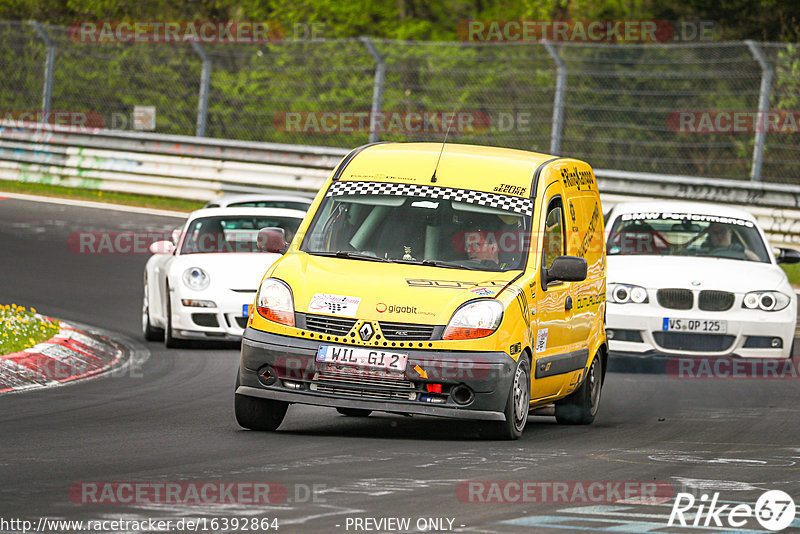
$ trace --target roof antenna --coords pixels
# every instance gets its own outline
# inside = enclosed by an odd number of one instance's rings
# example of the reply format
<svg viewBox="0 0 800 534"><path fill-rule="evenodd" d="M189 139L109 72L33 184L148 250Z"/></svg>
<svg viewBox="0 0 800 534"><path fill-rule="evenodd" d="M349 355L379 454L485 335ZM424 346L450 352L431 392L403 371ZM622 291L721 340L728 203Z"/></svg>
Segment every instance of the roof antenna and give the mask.
<svg viewBox="0 0 800 534"><path fill-rule="evenodd" d="M436 165L431 178L431 183L437 182L436 173L439 163L441 159L446 142L448 136L453 123L455 119L455 114L457 110L453 112L453 116L448 124L448 128L445 135L436 164ZM460 108L460 104L458 107Z"/></svg>

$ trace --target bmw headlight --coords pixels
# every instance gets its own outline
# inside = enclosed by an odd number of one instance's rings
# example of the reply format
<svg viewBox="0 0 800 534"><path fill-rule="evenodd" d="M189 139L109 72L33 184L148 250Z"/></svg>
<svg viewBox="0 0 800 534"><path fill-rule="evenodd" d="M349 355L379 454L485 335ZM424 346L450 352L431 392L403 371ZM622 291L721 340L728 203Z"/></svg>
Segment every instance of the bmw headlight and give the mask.
<svg viewBox="0 0 800 534"><path fill-rule="evenodd" d="M790 297L778 291L756 291L745 294L742 305L743 308L752 309L759 309L765 311L778 311L787 307L791 301Z"/></svg>
<svg viewBox="0 0 800 534"><path fill-rule="evenodd" d="M210 282L210 277L201 267L190 267L184 271L182 278L185 285L190 289L198 291L206 289Z"/></svg>
<svg viewBox="0 0 800 534"><path fill-rule="evenodd" d="M288 326L295 326L293 298L290 288L283 281L273 278L267 278L262 283L259 289L256 299L256 308L259 315L271 321Z"/></svg>
<svg viewBox="0 0 800 534"><path fill-rule="evenodd" d="M502 321L504 309L502 304L496 300L484 299L466 303L456 310L443 333L443 340L472 339L486 337L494 332Z"/></svg>
<svg viewBox="0 0 800 534"><path fill-rule="evenodd" d="M648 303L649 301L647 291L644 287L628 284L613 284L610 289L610 301L619 304L634 303Z"/></svg>

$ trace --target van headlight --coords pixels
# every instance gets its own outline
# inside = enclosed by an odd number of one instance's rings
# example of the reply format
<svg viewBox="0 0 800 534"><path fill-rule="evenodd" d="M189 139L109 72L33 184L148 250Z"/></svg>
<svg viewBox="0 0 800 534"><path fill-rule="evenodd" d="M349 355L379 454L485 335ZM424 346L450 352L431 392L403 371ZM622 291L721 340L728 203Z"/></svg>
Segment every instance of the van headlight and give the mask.
<svg viewBox="0 0 800 534"><path fill-rule="evenodd" d="M743 308L752 309L759 309L765 311L779 311L787 307L791 301L790 297L778 291L756 291L745 294L742 305Z"/></svg>
<svg viewBox="0 0 800 534"><path fill-rule="evenodd" d="M200 267L190 267L184 271L182 278L185 285L192 290L200 291L205 289L209 286L210 278L208 274Z"/></svg>
<svg viewBox="0 0 800 534"><path fill-rule="evenodd" d="M483 299L466 303L456 310L443 333L443 340L473 339L485 337L493 333L498 327L502 321L504 309L502 304L496 300Z"/></svg>
<svg viewBox="0 0 800 534"><path fill-rule="evenodd" d="M256 296L256 309L259 315L268 320L288 326L295 326L293 298L289 286L282 281L274 278L268 278L263 281Z"/></svg>
<svg viewBox="0 0 800 534"><path fill-rule="evenodd" d="M647 290L643 287L630 284L615 284L611 286L610 293L610 301L618 304L635 303L648 303L649 301Z"/></svg>

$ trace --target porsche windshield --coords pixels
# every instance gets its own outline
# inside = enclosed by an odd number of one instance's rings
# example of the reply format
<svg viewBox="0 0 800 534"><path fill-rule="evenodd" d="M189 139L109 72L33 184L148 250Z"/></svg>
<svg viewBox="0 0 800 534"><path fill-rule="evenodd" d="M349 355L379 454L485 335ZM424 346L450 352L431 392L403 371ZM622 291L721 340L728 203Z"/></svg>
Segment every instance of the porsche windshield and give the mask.
<svg viewBox="0 0 800 534"><path fill-rule="evenodd" d="M676 255L712 257L761 262L770 262L767 250L759 232L752 221L727 217L690 214L656 213L626 213L617 218L609 234L607 245L607 255Z"/></svg>
<svg viewBox="0 0 800 534"><path fill-rule="evenodd" d="M190 222L186 229L186 234L180 254L213 253L229 253L260 252L257 246L257 236L260 229L265 228L279 227L284 229L287 241L291 241L302 219L289 217L251 216L235 215L237 216L219 216L199 218Z"/></svg>
<svg viewBox="0 0 800 534"><path fill-rule="evenodd" d="M529 247L531 219L529 215L484 204L425 196L407 196L375 194L353 194L326 197L320 206L300 249L311 254L336 256L352 259L430 265L439 267L491 271L505 271L523 268ZM526 199L514 199L509 202L530 202Z"/></svg>

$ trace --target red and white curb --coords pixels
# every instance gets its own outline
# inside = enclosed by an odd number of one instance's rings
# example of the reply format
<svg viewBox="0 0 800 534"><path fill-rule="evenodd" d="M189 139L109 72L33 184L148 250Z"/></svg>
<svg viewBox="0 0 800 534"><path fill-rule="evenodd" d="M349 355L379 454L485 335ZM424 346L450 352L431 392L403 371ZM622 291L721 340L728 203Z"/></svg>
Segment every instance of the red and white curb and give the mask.
<svg viewBox="0 0 800 534"><path fill-rule="evenodd" d="M47 340L23 351L0 356L0 393L57 385L100 374L114 367L124 356L124 349L112 340L98 334L77 329L61 320L59 333Z"/></svg>

